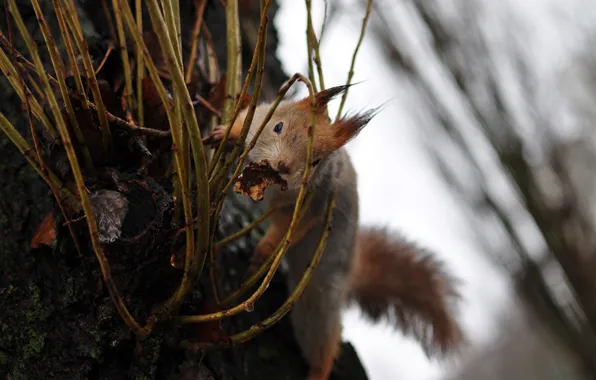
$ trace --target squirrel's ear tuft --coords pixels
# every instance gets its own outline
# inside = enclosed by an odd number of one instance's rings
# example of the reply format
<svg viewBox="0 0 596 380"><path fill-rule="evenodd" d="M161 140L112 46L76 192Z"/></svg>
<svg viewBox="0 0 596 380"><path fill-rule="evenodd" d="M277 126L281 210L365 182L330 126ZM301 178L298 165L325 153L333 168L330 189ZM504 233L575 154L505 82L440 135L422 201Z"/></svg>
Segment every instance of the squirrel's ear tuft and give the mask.
<svg viewBox="0 0 596 380"><path fill-rule="evenodd" d="M377 113L379 109L373 109L365 112L353 115L348 115L343 117L335 123L331 124L334 134L334 139L339 148L344 145L357 135L372 119Z"/></svg>
<svg viewBox="0 0 596 380"><path fill-rule="evenodd" d="M316 104L317 108L321 108L326 106L334 97L345 92L349 87L354 84L350 84L348 85L343 85L329 88L316 94L315 99Z"/></svg>
<svg viewBox="0 0 596 380"><path fill-rule="evenodd" d="M343 85L329 88L316 94L315 97L315 102L317 113L321 113L323 110L332 99L338 95L343 93L350 87L357 83L347 85ZM310 97L306 97L306 98L300 101L301 105L306 109L310 109Z"/></svg>
<svg viewBox="0 0 596 380"><path fill-rule="evenodd" d="M365 112L349 116L345 116L336 122L331 124L325 124L317 125L315 131L315 139L313 149L315 158L318 159L324 158L333 152L336 151L342 147L359 133L370 121L377 113L379 109L373 109Z"/></svg>

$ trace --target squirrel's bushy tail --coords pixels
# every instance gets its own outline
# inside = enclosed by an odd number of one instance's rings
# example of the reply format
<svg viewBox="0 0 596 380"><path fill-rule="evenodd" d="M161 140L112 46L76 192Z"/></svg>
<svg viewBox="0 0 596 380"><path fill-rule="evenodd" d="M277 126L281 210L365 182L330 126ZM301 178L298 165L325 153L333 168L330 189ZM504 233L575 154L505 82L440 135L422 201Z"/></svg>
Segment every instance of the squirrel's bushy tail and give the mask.
<svg viewBox="0 0 596 380"><path fill-rule="evenodd" d="M434 354L446 354L459 348L464 339L462 331L454 315L456 303L460 298L455 286L456 280L444 271L442 263L433 258L430 253L401 238L400 236L380 228L360 228L357 238L356 258L351 277L351 300L356 301L367 316L374 321L385 319L392 323L406 334L413 336L420 341L426 354L430 356Z"/></svg>

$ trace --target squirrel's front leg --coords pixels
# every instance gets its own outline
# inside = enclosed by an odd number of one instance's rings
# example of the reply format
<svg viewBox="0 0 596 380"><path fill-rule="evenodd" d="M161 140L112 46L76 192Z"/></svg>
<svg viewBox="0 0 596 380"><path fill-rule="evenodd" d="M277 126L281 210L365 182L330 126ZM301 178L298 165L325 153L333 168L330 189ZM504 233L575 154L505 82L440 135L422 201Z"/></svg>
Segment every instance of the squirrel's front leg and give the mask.
<svg viewBox="0 0 596 380"><path fill-rule="evenodd" d="M253 255L251 259L251 271L267 259L274 252L276 248L282 241L290 225L293 214L293 208L284 208L274 212L271 218L271 222L264 236L259 242L256 247ZM292 241L297 242L310 230L315 223L317 219L306 215L298 221L292 236ZM294 244L292 243L290 247Z"/></svg>
<svg viewBox="0 0 596 380"><path fill-rule="evenodd" d="M271 222L262 239L258 243L251 259L251 267L254 267L265 261L274 251L283 238L287 229L286 219L283 214L276 211L272 215Z"/></svg>

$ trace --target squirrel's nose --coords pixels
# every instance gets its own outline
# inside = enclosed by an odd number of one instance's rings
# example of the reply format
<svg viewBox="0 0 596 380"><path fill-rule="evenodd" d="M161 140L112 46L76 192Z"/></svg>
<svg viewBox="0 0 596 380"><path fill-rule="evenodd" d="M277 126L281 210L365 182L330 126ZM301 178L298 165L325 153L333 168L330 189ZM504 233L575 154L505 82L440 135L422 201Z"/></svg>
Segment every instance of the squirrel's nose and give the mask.
<svg viewBox="0 0 596 380"><path fill-rule="evenodd" d="M281 161L280 160L277 164L277 172L280 174L290 174L290 169L285 162Z"/></svg>

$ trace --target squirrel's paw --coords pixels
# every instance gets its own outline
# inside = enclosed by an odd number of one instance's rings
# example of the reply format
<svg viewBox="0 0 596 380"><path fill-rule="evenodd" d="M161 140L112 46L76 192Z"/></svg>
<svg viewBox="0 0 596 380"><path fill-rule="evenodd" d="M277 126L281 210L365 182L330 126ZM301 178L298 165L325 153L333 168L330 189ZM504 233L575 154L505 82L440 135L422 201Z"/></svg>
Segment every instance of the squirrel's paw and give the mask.
<svg viewBox="0 0 596 380"><path fill-rule="evenodd" d="M276 246L269 242L265 241L261 241L257 246L250 260L250 265L248 269L248 273L249 275L257 271L260 266L267 260L270 255L274 253Z"/></svg>
<svg viewBox="0 0 596 380"><path fill-rule="evenodd" d="M226 128L226 127L221 125L214 128L214 129L211 134L212 138L217 141L218 141L222 140L225 134Z"/></svg>
<svg viewBox="0 0 596 380"><path fill-rule="evenodd" d="M206 145L212 145L218 143L224 138L226 130L226 126L224 125L220 125L215 127L211 134L203 139L203 143ZM231 137L230 135L227 140L231 140L232 135Z"/></svg>

